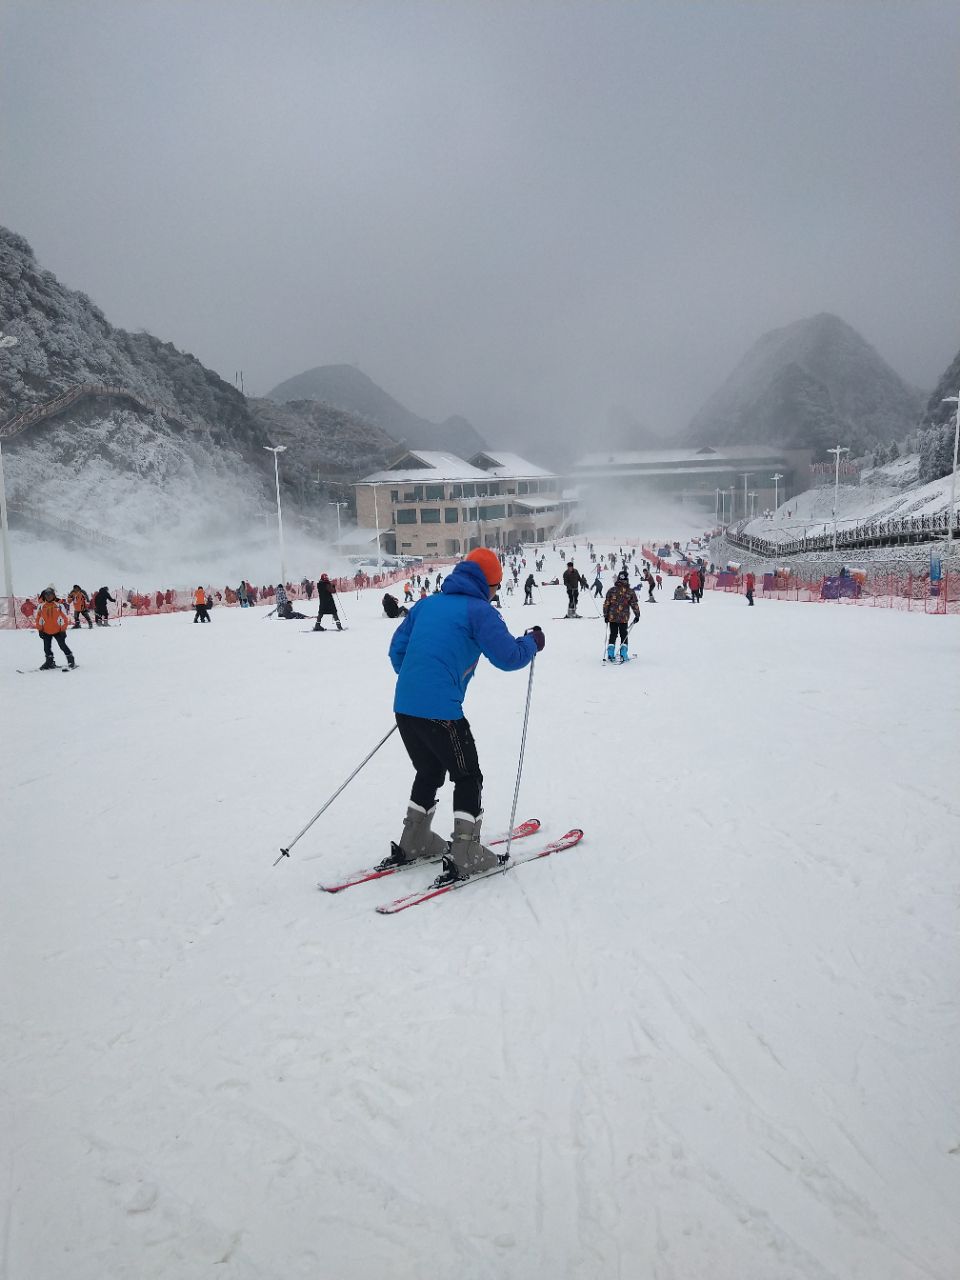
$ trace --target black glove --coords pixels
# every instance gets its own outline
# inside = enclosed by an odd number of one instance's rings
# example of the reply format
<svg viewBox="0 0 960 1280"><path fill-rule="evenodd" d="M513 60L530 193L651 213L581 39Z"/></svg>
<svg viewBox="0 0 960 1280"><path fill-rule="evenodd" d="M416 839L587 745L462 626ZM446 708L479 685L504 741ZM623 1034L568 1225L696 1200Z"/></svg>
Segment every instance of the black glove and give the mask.
<svg viewBox="0 0 960 1280"><path fill-rule="evenodd" d="M543 651L545 644L545 637L542 629L538 626L534 626L525 632L525 635L531 636L534 639L538 653Z"/></svg>

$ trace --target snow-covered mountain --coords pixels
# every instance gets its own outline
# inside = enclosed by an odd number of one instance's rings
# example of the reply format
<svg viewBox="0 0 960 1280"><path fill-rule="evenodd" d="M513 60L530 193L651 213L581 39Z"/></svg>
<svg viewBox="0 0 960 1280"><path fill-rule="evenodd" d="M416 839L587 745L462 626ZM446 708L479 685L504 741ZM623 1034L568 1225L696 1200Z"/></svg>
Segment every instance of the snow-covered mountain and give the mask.
<svg viewBox="0 0 960 1280"><path fill-rule="evenodd" d="M128 549L149 544L154 561L158 543L214 542L269 515L274 505L272 461L262 446L279 442L289 446L281 473L285 500L307 513L319 511L331 473L353 474L382 462L397 446L384 432L351 414L314 403L279 407L271 402L249 400L193 356L146 333L131 333L114 327L85 294L68 289L40 265L25 238L0 227L0 322L15 344L0 350L0 434L4 439L7 490L14 525L54 537L69 520L77 538L118 540Z"/></svg>
<svg viewBox="0 0 960 1280"><path fill-rule="evenodd" d="M821 314L764 334L753 346L720 389L706 403L690 422L687 435L694 442L720 444L767 442L820 451L841 437L856 453L867 451L875 441L900 438L917 424L922 400L856 331L835 315Z"/></svg>
<svg viewBox="0 0 960 1280"><path fill-rule="evenodd" d="M329 365L315 368L282 382L268 393L270 399L283 403L287 401L318 400L363 417L409 448L447 451L467 458L484 447L485 442L471 423L461 416L453 416L438 424L419 417L397 401L360 370L350 365Z"/></svg>

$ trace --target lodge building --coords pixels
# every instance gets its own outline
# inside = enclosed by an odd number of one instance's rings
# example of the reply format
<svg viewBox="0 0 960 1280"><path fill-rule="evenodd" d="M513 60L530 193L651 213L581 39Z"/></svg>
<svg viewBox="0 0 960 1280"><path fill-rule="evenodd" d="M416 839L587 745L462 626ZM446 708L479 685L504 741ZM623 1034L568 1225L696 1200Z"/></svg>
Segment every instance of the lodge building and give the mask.
<svg viewBox="0 0 960 1280"><path fill-rule="evenodd" d="M563 496L560 478L512 453L486 449L465 460L449 453L416 450L407 452L387 469L368 475L354 485L358 527L377 530L382 550L392 555L459 556L478 546L498 547L516 542L540 542L553 539L570 516L574 501Z"/></svg>

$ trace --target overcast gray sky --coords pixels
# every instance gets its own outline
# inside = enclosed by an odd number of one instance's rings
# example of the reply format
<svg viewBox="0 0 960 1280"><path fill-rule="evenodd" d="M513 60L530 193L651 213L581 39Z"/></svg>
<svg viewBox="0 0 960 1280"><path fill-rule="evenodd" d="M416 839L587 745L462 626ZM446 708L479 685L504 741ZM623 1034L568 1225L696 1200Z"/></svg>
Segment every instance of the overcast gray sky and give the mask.
<svg viewBox="0 0 960 1280"><path fill-rule="evenodd" d="M354 363L416 412L435 419L462 412L493 442L552 431L585 432L617 404L664 432L679 431L762 331L826 309L848 320L904 378L929 389L960 346L959 3L924 0L615 3L361 0L5 0L0 13L1 221L29 239L43 265L96 300L113 323L170 339L230 380L240 367L253 394L319 363Z"/></svg>

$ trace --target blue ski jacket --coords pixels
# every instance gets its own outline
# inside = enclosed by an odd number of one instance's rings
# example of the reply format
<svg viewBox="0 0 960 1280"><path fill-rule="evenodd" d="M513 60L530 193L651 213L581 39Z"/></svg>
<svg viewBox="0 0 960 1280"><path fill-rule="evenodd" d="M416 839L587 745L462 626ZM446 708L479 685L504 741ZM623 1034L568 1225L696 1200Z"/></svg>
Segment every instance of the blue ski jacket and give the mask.
<svg viewBox="0 0 960 1280"><path fill-rule="evenodd" d="M451 720L463 718L463 699L481 654L500 670L512 671L524 668L538 652L532 636L513 637L497 610L490 604L488 583L481 569L473 562L461 561L443 582L441 592L418 602L394 633L389 650L390 661L398 677L394 702L394 712L428 719Z"/></svg>

